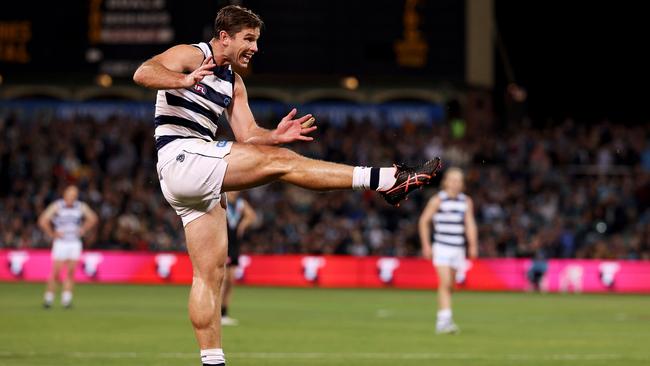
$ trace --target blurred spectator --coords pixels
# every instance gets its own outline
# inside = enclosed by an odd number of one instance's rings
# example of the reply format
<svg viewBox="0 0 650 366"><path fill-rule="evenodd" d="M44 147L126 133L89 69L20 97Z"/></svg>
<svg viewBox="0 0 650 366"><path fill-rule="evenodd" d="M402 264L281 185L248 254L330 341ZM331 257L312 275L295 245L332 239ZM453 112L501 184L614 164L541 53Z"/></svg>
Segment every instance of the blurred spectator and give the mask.
<svg viewBox="0 0 650 366"><path fill-rule="evenodd" d="M528 253L521 253L523 256L532 258L531 265L527 273L528 279L533 290L538 291L544 290L543 285L544 277L548 269L548 264L549 254L541 235L535 235L529 246L530 248Z"/></svg>

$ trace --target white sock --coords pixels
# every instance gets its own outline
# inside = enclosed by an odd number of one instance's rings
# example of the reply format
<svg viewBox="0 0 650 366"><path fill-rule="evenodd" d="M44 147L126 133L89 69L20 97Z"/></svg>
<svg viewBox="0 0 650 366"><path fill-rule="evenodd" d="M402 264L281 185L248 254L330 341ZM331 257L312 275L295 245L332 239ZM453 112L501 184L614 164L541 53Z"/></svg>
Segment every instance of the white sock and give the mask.
<svg viewBox="0 0 650 366"><path fill-rule="evenodd" d="M225 365L225 357L222 348L216 348L214 349L206 349L200 351L201 359L203 365Z"/></svg>
<svg viewBox="0 0 650 366"><path fill-rule="evenodd" d="M62 293L61 302L63 305L67 305L71 303L72 299L72 292L68 291L65 291Z"/></svg>
<svg viewBox="0 0 650 366"><path fill-rule="evenodd" d="M380 168L380 173L379 182L378 186L377 191L386 191L393 187L396 181L395 174L397 168L391 167L389 168Z"/></svg>
<svg viewBox="0 0 650 366"><path fill-rule="evenodd" d="M370 177L371 167L364 167L358 166L354 168L353 173L353 177L352 188L357 190L364 189L368 189L370 184Z"/></svg>
<svg viewBox="0 0 650 366"><path fill-rule="evenodd" d="M451 321L452 317L452 310L450 309L442 309L444 310L439 310L437 314L437 324L440 325L445 324Z"/></svg>
<svg viewBox="0 0 650 366"><path fill-rule="evenodd" d="M47 291L44 296L44 301L49 304L51 304L54 300L54 298L55 296L53 292Z"/></svg>
<svg viewBox="0 0 650 366"><path fill-rule="evenodd" d="M389 189L394 185L396 180L395 176L396 168L393 167L389 168L381 168L361 167L359 166L354 168L353 173L353 178L352 189L370 189L380 191L385 191Z"/></svg>

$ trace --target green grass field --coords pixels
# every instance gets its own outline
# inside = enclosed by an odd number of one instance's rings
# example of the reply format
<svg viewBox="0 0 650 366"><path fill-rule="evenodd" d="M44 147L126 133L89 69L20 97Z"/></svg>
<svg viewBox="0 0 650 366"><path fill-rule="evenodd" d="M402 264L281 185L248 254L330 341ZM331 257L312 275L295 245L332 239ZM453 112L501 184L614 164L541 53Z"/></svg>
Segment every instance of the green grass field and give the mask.
<svg viewBox="0 0 650 366"><path fill-rule="evenodd" d="M292 289L237 287L231 313L240 320L240 326L224 328L224 347L229 365L577 365L650 365L650 296L512 294L508 293L459 293L455 295L455 317L463 333L455 336L438 336L434 335L435 294L425 291ZM199 365L198 352L186 311L188 287L160 286L80 285L75 295L75 308L66 311L58 305L48 311L41 308L42 284L0 284L0 366L49 365Z"/></svg>

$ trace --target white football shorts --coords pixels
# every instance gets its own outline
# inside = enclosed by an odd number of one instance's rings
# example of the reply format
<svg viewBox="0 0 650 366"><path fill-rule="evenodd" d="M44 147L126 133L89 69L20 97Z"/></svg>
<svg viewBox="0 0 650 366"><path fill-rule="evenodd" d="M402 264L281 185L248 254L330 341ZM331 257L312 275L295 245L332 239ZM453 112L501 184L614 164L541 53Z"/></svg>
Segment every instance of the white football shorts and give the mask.
<svg viewBox="0 0 650 366"><path fill-rule="evenodd" d="M53 260L79 260L81 255L83 246L81 240L72 240L55 239L53 242L51 256Z"/></svg>
<svg viewBox="0 0 650 366"><path fill-rule="evenodd" d="M436 243L433 246L433 262L434 266L448 266L456 270L461 270L464 265L466 257L466 251L464 246L458 246L458 247Z"/></svg>
<svg viewBox="0 0 650 366"><path fill-rule="evenodd" d="M157 169L162 192L167 201L181 218L184 226L208 212L221 202L221 188L228 164L223 158L229 154L232 147L232 142L224 141L207 142L202 139L177 139L163 147L158 153L158 160Z"/></svg>

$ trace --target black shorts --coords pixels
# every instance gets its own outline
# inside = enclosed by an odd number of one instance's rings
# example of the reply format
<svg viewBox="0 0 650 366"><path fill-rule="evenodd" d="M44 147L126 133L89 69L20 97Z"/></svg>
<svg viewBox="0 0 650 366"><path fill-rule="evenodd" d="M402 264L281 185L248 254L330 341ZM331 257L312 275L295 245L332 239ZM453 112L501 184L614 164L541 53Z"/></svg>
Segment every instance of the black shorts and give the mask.
<svg viewBox="0 0 650 366"><path fill-rule="evenodd" d="M239 262L240 248L240 244L236 234L236 230L228 228L228 259L227 266L238 266Z"/></svg>

